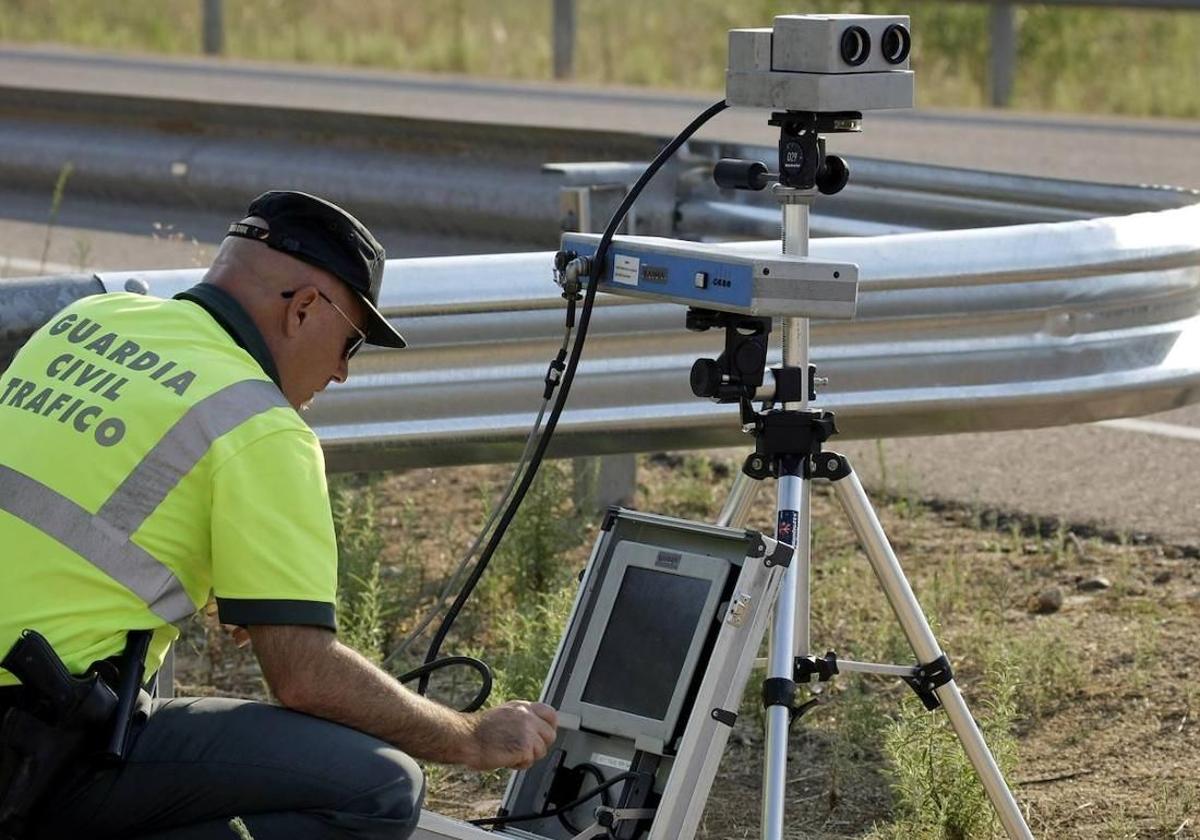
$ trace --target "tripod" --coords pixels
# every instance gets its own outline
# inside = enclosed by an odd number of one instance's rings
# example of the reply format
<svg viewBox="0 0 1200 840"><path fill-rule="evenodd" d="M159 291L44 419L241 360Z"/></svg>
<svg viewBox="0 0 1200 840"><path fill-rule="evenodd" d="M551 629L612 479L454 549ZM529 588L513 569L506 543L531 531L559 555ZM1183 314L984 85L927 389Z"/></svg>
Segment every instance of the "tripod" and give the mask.
<svg viewBox="0 0 1200 840"><path fill-rule="evenodd" d="M726 350L718 360L700 360L693 369L692 384L695 394L741 405L743 427L755 434L755 452L748 457L719 523L740 526L759 480L777 478L776 538L796 547L778 598L770 633L768 674L762 692L768 714L761 833L763 840L781 840L783 834L788 740L791 718L808 707L795 702L798 684L827 679L841 670L896 675L908 682L929 709L944 709L1009 838L1027 840L1033 837L954 680L949 661L940 648L859 479L845 457L821 447L836 431L833 413L808 410L815 395L815 369L809 362L809 319L783 318L783 368L771 370L777 384L771 405L756 413L751 405L765 363L766 337L747 327L745 317L704 312L689 315L689 328L726 327ZM919 663L915 668L812 656L810 625L811 552L811 483L815 478L829 481L865 552L873 571ZM781 205L783 254L808 256L810 208L818 193L834 194L847 184L850 171L842 159L826 154L822 132L860 131L861 113L826 114L788 111L773 114L769 124L780 127L778 181L772 188ZM772 178L764 163L723 159L713 172L718 185L728 188L762 190Z"/></svg>

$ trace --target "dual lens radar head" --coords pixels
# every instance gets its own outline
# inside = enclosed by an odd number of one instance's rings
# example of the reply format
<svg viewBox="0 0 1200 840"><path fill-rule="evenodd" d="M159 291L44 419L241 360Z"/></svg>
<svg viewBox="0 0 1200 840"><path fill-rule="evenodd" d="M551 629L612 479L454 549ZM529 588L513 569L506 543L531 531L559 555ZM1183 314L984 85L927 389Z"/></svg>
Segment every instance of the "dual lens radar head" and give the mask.
<svg viewBox="0 0 1200 840"><path fill-rule="evenodd" d="M727 74L726 100L730 106L765 108L774 111L799 111L825 114L911 107L913 103L913 73L908 69L912 43L908 16L866 15L777 15L771 28L736 29L729 32L729 64Z"/></svg>
<svg viewBox="0 0 1200 840"><path fill-rule="evenodd" d="M860 67L868 61L873 46L871 33L861 25L852 25L843 30L840 40L839 49L842 60L848 67ZM911 36L906 25L894 22L886 27L879 41L879 47L883 60L889 65L901 65L908 59L911 49Z"/></svg>

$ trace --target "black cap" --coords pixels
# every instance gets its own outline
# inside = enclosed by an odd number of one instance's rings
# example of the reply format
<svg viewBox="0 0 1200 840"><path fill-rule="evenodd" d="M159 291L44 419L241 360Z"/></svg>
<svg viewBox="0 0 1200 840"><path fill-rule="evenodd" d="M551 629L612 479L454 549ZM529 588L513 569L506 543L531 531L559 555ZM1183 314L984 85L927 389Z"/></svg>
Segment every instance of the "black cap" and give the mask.
<svg viewBox="0 0 1200 840"><path fill-rule="evenodd" d="M364 303L368 311L368 321L364 331L369 344L399 348L407 346L405 340L379 311L377 307L385 260L385 251L363 224L340 207L315 196L295 191L269 191L257 197L248 207L247 216L260 217L268 223L268 229L238 222L231 225L227 235L251 239L329 272L347 285Z"/></svg>

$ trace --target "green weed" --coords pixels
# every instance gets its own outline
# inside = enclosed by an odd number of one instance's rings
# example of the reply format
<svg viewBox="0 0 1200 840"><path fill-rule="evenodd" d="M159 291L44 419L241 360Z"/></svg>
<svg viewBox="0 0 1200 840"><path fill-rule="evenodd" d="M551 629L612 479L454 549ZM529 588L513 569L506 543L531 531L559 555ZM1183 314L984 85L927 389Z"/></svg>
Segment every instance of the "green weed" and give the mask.
<svg viewBox="0 0 1200 840"><path fill-rule="evenodd" d="M546 461L541 466L518 513L510 525L498 549L483 586L486 599L493 604L504 604L505 611L537 603L543 595L558 591L571 576L572 571L564 560L564 554L579 545L585 532L583 518L575 512L572 499L572 478L566 461Z"/></svg>
<svg viewBox="0 0 1200 840"><path fill-rule="evenodd" d="M1187 838L1196 836L1196 831L1188 831L1195 828L1200 817L1200 786L1194 781L1177 780L1156 789L1151 807L1154 836L1176 838Z"/></svg>
<svg viewBox="0 0 1200 840"><path fill-rule="evenodd" d="M74 164L68 161L61 167L52 193L52 197L44 239L38 273L40 275L45 273L45 267L48 260L53 235L64 196L67 183L74 170Z"/></svg>
<svg viewBox="0 0 1200 840"><path fill-rule="evenodd" d="M364 487L354 488L355 477L339 477L330 481L330 496L338 544L338 609L339 635L342 641L376 663L381 662L386 654L385 646L388 636L385 622L395 607L382 576L381 557L384 547L384 540L376 518L375 497L370 481Z"/></svg>
<svg viewBox="0 0 1200 840"><path fill-rule="evenodd" d="M877 828L873 836L879 840L926 838L932 840L969 840L1000 836L1000 829L990 802L945 715L927 712L915 697L905 697L901 713L886 732L884 749L893 767L896 820L891 825ZM976 716L992 754L1005 775L1010 777L1017 747L1011 731L1016 717L1017 676L1014 669L998 663L989 673L986 696L975 698Z"/></svg>
<svg viewBox="0 0 1200 840"><path fill-rule="evenodd" d="M72 264L80 271L84 271L89 267L92 253L92 245L90 240L84 237L78 237L73 240L73 257Z"/></svg>
<svg viewBox="0 0 1200 840"><path fill-rule="evenodd" d="M520 608L499 612L491 624L486 654L493 667L495 678L490 703L497 704L513 699L529 699L538 697L566 624L575 593L575 587L571 585L540 595Z"/></svg>

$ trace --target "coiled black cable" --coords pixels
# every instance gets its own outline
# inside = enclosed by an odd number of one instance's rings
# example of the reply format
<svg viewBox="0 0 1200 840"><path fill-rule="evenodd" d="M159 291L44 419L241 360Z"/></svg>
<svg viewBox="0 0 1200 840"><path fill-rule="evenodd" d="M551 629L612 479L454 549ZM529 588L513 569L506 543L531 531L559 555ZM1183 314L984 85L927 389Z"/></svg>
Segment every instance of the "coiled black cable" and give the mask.
<svg viewBox="0 0 1200 840"><path fill-rule="evenodd" d="M572 769L583 771L592 775L601 786L599 789L602 806L610 806L611 804L608 788L602 787L606 780L602 772L596 765L586 762L575 765ZM580 834L582 830L573 824L565 812L557 815L560 824L574 836Z"/></svg>
<svg viewBox="0 0 1200 840"><path fill-rule="evenodd" d="M450 656L428 662L396 678L402 683L410 682L415 679L427 679L430 674L445 667L458 666L466 666L474 669L480 674L481 684L475 696L463 707L459 711L467 713L476 711L482 707L490 694L493 683L493 675L489 666L478 658L463 656Z"/></svg>

